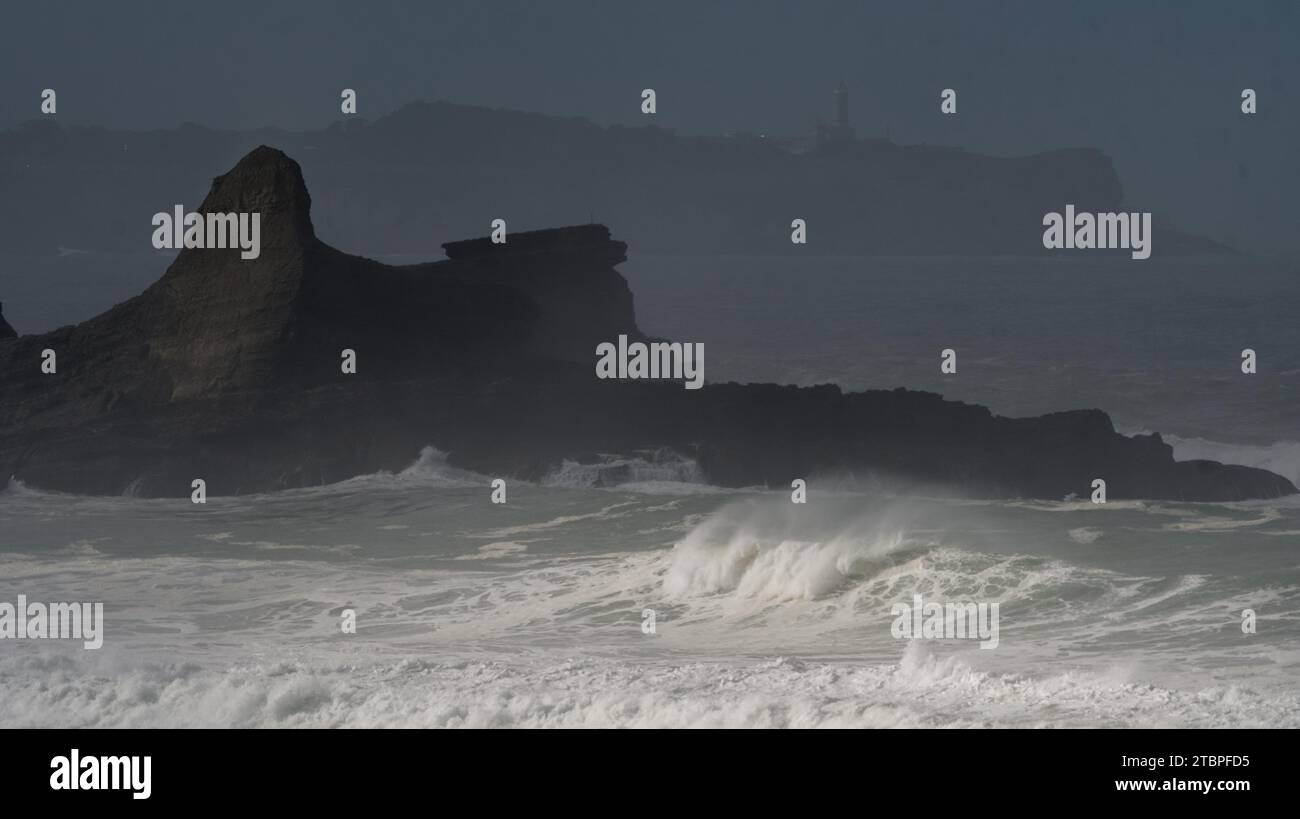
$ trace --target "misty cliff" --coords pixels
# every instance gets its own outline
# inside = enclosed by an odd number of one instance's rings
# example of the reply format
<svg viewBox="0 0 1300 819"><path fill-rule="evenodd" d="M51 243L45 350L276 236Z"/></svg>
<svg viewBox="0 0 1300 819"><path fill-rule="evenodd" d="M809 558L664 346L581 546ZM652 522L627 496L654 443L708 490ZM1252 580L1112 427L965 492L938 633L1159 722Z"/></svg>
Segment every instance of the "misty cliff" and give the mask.
<svg viewBox="0 0 1300 819"><path fill-rule="evenodd" d="M854 472L945 485L976 495L1054 498L1087 493L1094 477L1106 478L1110 496L1232 501L1294 493L1289 481L1265 471L1204 461L1178 463L1158 436L1117 435L1105 413L1093 409L1018 420L993 416L987 409L902 389L846 394L836 387L718 384L691 391L674 382L599 380L594 374L595 347L622 334L641 340L627 283L615 268L627 250L600 224L511 234L505 246L478 239L446 244L446 261L395 267L340 252L317 239L309 195L298 164L279 151L260 146L213 182L201 212L254 211L262 215L260 257L241 261L238 250L182 250L160 280L139 295L86 322L41 335L0 338L0 473L43 488L89 493L182 496L200 476L216 496L323 483L409 464L425 444L447 451L455 464L499 476L537 478L569 459L663 448L697 460L710 481L727 486L788 486L793 478ZM357 374L341 371L344 350L356 353ZM42 353L57 353L57 372L42 373Z"/></svg>
<svg viewBox="0 0 1300 819"><path fill-rule="evenodd" d="M0 243L10 251L53 253L58 248L129 251L145 248L138 218L207 183L202 168L227 167L260 143L278 144L301 161L313 184L316 224L340 247L365 254L432 253L436 237L479 235L495 217L506 219L513 231L595 221L620 225L620 235L640 252L907 255L1042 255L1042 216L1071 203L1084 212L1144 208L1127 199L1110 157L1093 149L1069 149L1016 158L991 157L952 148L898 145L886 140L861 140L832 149L793 153L771 138L680 136L659 127L602 127L585 120L432 102L411 104L373 122L353 117L320 131L218 131L190 125L167 131L120 132L37 121L0 133L0 181L9 194L0 204ZM1157 212L1153 252L1160 256L1228 250L1161 224ZM789 226L795 217L808 222L808 245L791 246ZM51 212L77 227L50 221Z"/></svg>

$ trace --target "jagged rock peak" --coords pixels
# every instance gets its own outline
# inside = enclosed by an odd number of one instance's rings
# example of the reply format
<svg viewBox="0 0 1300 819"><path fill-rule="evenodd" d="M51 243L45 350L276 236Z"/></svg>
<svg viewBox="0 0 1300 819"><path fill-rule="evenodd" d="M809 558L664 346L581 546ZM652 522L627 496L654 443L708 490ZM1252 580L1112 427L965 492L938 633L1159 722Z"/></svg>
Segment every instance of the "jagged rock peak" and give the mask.
<svg viewBox="0 0 1300 819"><path fill-rule="evenodd" d="M310 217L311 201L299 164L280 150L263 145L248 153L228 172L214 179L211 189L200 208L201 212L258 212L262 214L263 231L273 224L279 231L288 228L302 236L315 237Z"/></svg>

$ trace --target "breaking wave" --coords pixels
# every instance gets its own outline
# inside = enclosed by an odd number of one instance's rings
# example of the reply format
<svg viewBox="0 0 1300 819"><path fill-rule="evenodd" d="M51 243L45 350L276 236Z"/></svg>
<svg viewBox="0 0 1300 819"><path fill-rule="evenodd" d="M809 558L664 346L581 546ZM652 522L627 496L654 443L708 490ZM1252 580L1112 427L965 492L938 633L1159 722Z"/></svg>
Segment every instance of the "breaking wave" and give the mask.
<svg viewBox="0 0 1300 819"><path fill-rule="evenodd" d="M704 474L697 462L666 449L642 452L630 457L611 454L600 454L594 460L583 463L567 459L541 481L545 486L577 489L618 488L634 491L641 490L649 493L680 494L715 489L706 484Z"/></svg>
<svg viewBox="0 0 1300 819"><path fill-rule="evenodd" d="M676 545L663 587L670 596L681 597L729 591L743 597L771 600L816 599L842 586L848 579L860 576L906 546L929 546L910 541L902 530L888 520L864 513L841 522L815 521L797 505L763 498L743 500L726 506L698 526Z"/></svg>

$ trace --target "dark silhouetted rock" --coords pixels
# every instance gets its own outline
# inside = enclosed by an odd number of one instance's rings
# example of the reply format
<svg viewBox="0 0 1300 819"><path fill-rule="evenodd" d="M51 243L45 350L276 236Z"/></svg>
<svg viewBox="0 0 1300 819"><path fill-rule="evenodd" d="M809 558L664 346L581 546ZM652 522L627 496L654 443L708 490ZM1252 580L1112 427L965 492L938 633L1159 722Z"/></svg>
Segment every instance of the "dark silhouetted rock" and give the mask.
<svg viewBox="0 0 1300 819"><path fill-rule="evenodd" d="M454 464L495 475L538 478L567 458L668 449L697 460L709 481L728 486L789 486L791 479L830 474L877 475L919 484L948 486L978 496L1059 498L1072 493L1086 497L1094 477L1106 478L1109 496L1221 501L1294 494L1291 483L1267 471L1202 461L1178 463L1158 435L1125 437L1096 409L1013 420L929 393L900 390L843 394L838 387L716 384L692 391L674 382L604 381L595 378L595 346L623 334L639 340L631 292L615 267L627 251L601 224L511 234L505 246L478 239L447 244L447 261L396 267L340 252L317 240L299 165L279 151L261 146L214 182L200 211L260 211L261 255L245 262L236 250L182 250L161 279L139 295L82 324L0 342L0 471L40 487L85 493L184 496L200 476L216 496L324 483L409 464L426 444L448 451ZM58 374L41 374L40 352L47 347L58 352ZM342 351L356 351L358 374L341 373Z"/></svg>

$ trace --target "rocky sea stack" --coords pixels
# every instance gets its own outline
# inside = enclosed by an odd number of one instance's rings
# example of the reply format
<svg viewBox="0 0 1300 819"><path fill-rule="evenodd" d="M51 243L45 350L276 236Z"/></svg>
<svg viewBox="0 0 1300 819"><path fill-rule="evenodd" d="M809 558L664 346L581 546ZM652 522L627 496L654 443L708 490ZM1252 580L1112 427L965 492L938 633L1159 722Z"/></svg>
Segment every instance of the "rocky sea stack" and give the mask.
<svg viewBox="0 0 1300 819"><path fill-rule="evenodd" d="M1122 437L1099 409L1019 419L993 416L987 409L901 389L846 394L836 387L718 384L685 391L680 383L598 380L593 372L596 346L622 335L639 340L630 289L616 268L627 248L599 224L511 234L504 246L481 239L446 244L447 261L394 267L334 250L315 236L308 193L298 164L278 150L260 146L214 183L199 212L255 211L261 214L261 255L243 261L238 250L182 250L160 280L131 300L79 325L19 338L0 317L0 472L41 488L93 494L189 495L192 480L201 476L214 496L319 484L408 465L427 444L448 452L453 464L502 477L538 478L567 459L590 459L595 454L667 449L697 461L709 481L726 486L789 486L791 479L833 474L876 475L988 497L1086 497L1093 478L1104 477L1110 497L1224 501L1272 497L1297 492L1288 480L1263 470L1204 461L1176 462L1158 435ZM355 351L358 372L346 375L339 364L344 350ZM57 352L57 372L42 372L44 350Z"/></svg>

